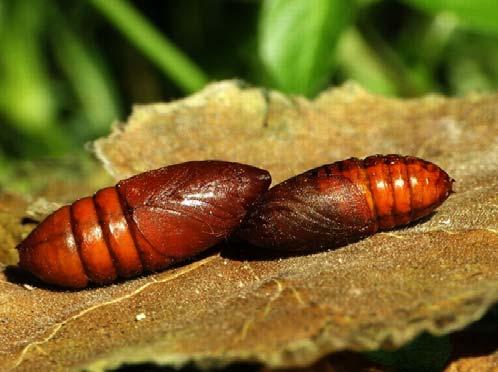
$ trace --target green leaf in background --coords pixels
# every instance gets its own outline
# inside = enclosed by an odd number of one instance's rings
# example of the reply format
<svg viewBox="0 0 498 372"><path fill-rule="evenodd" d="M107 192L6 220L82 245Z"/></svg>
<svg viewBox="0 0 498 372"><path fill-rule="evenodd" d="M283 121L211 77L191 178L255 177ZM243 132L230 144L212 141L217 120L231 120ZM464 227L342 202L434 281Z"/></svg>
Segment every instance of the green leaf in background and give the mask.
<svg viewBox="0 0 498 372"><path fill-rule="evenodd" d="M302 94L311 96L319 91L327 81L332 72L332 62L336 44L340 34L351 18L351 2L340 0L268 0L262 3L259 37L259 51L260 57L276 87L284 92Z"/></svg>
<svg viewBox="0 0 498 372"><path fill-rule="evenodd" d="M498 0L404 0L408 3L424 11L428 11L432 13L437 13L445 11L453 13L461 22L463 26L470 28L476 31L498 35Z"/></svg>

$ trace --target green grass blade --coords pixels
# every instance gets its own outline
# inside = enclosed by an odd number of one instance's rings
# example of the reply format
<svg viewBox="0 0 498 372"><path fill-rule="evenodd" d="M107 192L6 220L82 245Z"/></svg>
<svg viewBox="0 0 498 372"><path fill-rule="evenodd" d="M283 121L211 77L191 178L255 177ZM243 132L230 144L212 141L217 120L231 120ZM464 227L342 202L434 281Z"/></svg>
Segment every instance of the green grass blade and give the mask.
<svg viewBox="0 0 498 372"><path fill-rule="evenodd" d="M56 122L56 103L53 97L53 92L48 71L41 44L45 19L44 9L39 2L29 1L10 3L9 9L5 11L3 22L0 25L0 43L3 51L0 61L0 111L4 117L9 119L17 129L27 134L34 135L42 131L48 130Z"/></svg>
<svg viewBox="0 0 498 372"><path fill-rule="evenodd" d="M111 122L119 118L118 100L110 78L97 55L78 38L58 13L54 19L52 33L51 33L55 54L59 64L67 77L81 107L82 113L85 119L85 127L80 131L84 139L106 133L109 129Z"/></svg>
<svg viewBox="0 0 498 372"><path fill-rule="evenodd" d="M202 70L198 67L180 50L163 35L144 17L131 5L125 0L90 0L95 8L100 12L136 46L145 55L167 76L175 82L184 92L189 93L193 92L203 87L206 83L208 79Z"/></svg>
<svg viewBox="0 0 498 372"><path fill-rule="evenodd" d="M337 56L337 61L340 68L348 78L358 82L370 92L393 96L399 93L400 88L382 63L379 56L370 47L364 40L361 34L357 29L353 27L343 33L338 45Z"/></svg>

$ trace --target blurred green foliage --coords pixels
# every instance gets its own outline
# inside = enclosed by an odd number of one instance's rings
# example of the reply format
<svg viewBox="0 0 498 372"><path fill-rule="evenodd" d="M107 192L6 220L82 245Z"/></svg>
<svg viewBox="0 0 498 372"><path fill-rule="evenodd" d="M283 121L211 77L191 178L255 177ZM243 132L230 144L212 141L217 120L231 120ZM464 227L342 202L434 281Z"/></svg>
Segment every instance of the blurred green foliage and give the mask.
<svg viewBox="0 0 498 372"><path fill-rule="evenodd" d="M352 2L339 0L297 0L293 1L285 0L271 0L262 3L259 22L260 26L258 42L259 48L259 55L270 78L269 82L280 89L291 93L311 95L317 92L325 86L334 70L333 61L336 50L337 42L349 22L352 11Z"/></svg>
<svg viewBox="0 0 498 372"><path fill-rule="evenodd" d="M126 117L132 104L174 99L202 88L209 81L230 78L240 78L254 84L312 97L325 88L353 78L372 92L394 96L415 96L430 92L461 95L471 91L494 91L498 85L498 2L494 0L355 0L177 0L159 1L101 0L79 1L47 0L0 0L0 185L13 177L16 159L32 159L82 151L84 143L108 132L112 121Z"/></svg>

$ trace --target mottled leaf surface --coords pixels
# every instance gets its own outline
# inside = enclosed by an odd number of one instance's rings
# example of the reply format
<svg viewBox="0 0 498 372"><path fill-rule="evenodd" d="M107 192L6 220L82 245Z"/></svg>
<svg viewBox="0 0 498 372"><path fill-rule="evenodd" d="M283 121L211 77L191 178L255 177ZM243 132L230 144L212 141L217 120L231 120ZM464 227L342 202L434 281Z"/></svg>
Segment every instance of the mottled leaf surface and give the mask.
<svg viewBox="0 0 498 372"><path fill-rule="evenodd" d="M456 193L430 218L409 227L377 235L341 249L301 256L272 258L262 256L236 242L227 242L221 249L185 265L166 271L105 287L74 291L58 291L33 282L12 268L0 273L0 364L3 368L28 371L85 368L99 370L127 363L149 362L178 365L187 362L221 365L235 360L260 361L270 366L303 366L335 351L393 348L404 344L423 331L442 335L478 319L498 298L498 95L450 99L434 96L410 100L394 100L370 95L353 84L325 92L313 101L222 81L182 101L137 107L126 125L120 123L109 137L97 141L94 149L109 170L119 178L164 165L197 159L221 159L244 162L269 169L276 182L308 168L352 156L364 156L376 153L396 153L416 155L441 165L456 181Z"/></svg>
<svg viewBox="0 0 498 372"><path fill-rule="evenodd" d="M498 351L492 354L487 356L469 357L459 359L451 363L445 370L445 372L449 372L484 371L498 371Z"/></svg>
<svg viewBox="0 0 498 372"><path fill-rule="evenodd" d="M19 241L25 237L27 233L31 230L30 226L23 226L22 221L22 217L28 204L27 200L13 194L2 193L0 196L0 268L6 265L11 265L16 264L19 258L15 247Z"/></svg>

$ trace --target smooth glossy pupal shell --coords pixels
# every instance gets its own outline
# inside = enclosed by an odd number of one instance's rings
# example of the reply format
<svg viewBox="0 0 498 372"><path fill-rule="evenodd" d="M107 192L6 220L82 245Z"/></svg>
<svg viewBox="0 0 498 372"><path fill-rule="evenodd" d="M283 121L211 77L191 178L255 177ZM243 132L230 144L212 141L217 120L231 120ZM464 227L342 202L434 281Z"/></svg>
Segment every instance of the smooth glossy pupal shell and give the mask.
<svg viewBox="0 0 498 372"><path fill-rule="evenodd" d="M193 256L225 239L241 222L250 206L270 186L271 180L268 171L242 164L219 161L192 161L143 173L120 182L115 186L99 190L95 195L78 200L71 205L62 207L46 218L18 247L20 258L19 265L45 282L65 287L80 288L87 286L89 282L103 284L112 282L118 277L131 277L146 271L157 271L174 263Z"/></svg>
<svg viewBox="0 0 498 372"><path fill-rule="evenodd" d="M273 249L295 251L318 250L338 247L371 235L378 231L404 225L428 215L448 197L452 191L452 180L447 173L433 163L414 157L395 155L375 155L362 160L354 158L319 167L289 179L270 189L248 214L239 231L239 236L257 246Z"/></svg>

